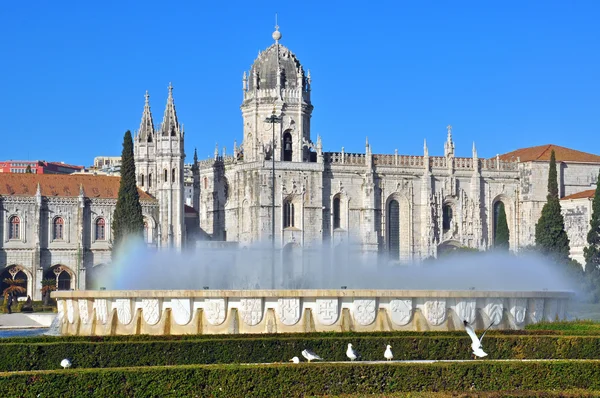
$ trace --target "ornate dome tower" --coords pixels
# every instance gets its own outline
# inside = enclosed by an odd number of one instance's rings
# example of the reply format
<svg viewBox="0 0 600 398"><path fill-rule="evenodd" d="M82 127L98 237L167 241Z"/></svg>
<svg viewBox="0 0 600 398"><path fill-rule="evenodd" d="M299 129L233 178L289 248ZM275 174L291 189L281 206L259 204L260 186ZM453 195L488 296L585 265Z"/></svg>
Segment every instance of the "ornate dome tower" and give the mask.
<svg viewBox="0 0 600 398"><path fill-rule="evenodd" d="M274 155L276 161L285 161L304 162L309 161L310 127L310 120L313 107L310 100L311 81L310 72L306 74L298 59L289 49L279 43L282 36L277 25L272 36L275 43L259 54L248 73L243 73L243 102L241 107L244 124L244 134L243 143L244 161L257 161L270 158L272 150L272 123L265 121L274 113L281 118L281 122L275 125L275 148Z"/></svg>

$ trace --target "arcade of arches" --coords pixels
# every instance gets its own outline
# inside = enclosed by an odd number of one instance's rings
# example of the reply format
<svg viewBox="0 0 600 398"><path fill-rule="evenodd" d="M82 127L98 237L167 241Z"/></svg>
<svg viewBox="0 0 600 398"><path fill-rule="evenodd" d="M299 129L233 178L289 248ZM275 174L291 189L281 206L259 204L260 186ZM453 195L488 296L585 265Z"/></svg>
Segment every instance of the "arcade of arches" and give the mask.
<svg viewBox="0 0 600 398"><path fill-rule="evenodd" d="M27 290L25 293L17 293L17 297L24 297L29 296L34 297L33 290L34 289L33 282L30 277L20 265L10 265L3 270L0 275L0 292L3 296L5 289L9 287L9 284L4 281L7 279L17 280L22 281L17 284ZM56 281L56 290L70 290L74 288L74 275L72 270L62 265L55 265L44 272L43 279L50 279Z"/></svg>

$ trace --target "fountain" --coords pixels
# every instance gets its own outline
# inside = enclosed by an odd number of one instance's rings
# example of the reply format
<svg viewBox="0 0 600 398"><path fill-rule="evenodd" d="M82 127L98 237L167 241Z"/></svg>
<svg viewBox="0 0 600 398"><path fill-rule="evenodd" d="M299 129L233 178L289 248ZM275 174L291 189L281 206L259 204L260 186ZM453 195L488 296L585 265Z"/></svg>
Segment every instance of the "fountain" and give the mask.
<svg viewBox="0 0 600 398"><path fill-rule="evenodd" d="M520 329L530 323L565 319L569 299L573 297L565 278L557 269L532 256L482 254L451 258L428 265L405 266L363 259L349 248L334 252L314 248L285 250L272 258L270 250L260 247L240 249L223 245L217 248L206 244L195 253L148 252L140 249L108 271L100 282L110 290L58 291L51 294L57 301L62 335L113 335L130 334L175 335L182 334L297 333L334 331L462 330L463 319L482 329L494 322L496 329Z"/></svg>

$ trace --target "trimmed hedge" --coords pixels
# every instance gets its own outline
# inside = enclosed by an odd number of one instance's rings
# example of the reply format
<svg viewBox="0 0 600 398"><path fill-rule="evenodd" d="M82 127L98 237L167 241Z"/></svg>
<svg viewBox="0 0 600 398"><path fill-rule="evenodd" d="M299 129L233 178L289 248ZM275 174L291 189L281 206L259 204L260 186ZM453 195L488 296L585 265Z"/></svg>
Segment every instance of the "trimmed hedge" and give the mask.
<svg viewBox="0 0 600 398"><path fill-rule="evenodd" d="M349 342L362 354L362 360L382 360L386 344L391 344L396 360L417 360L470 359L471 352L469 336L459 337L387 337L341 336L326 338L264 338L143 341L98 342L15 343L0 345L0 371L58 369L60 361L68 357L76 368L94 368L202 364L249 363L285 362L294 356L299 356L303 349L310 348L327 361L346 361L345 351ZM596 337L582 336L485 336L484 347L490 359L600 359L600 339Z"/></svg>
<svg viewBox="0 0 600 398"><path fill-rule="evenodd" d="M41 336L1 338L0 345L10 343L75 342L104 342L161 341L204 340L217 340L221 339L226 340L261 339L304 338L350 338L357 337L361 338L376 337L390 338L399 337L466 337L466 331L395 331L393 332L324 332L302 333L258 334L224 334L220 335L214 334L174 335L125 335L103 336ZM578 330L551 330L544 329L540 330L489 330L485 336L527 336L554 335L558 336L583 335L600 336L600 329ZM477 331L478 335L483 331Z"/></svg>
<svg viewBox="0 0 600 398"><path fill-rule="evenodd" d="M123 397L229 397L262 396L301 397L310 395L361 394L381 394L405 391L504 391L508 392L529 391L559 391L576 388L590 390L600 390L600 361L501 362L485 361L470 361L462 363L407 364L403 363L347 364L253 365L188 366L169 367L51 371L4 374L0 376L0 396L21 396L104 397L118 396Z"/></svg>

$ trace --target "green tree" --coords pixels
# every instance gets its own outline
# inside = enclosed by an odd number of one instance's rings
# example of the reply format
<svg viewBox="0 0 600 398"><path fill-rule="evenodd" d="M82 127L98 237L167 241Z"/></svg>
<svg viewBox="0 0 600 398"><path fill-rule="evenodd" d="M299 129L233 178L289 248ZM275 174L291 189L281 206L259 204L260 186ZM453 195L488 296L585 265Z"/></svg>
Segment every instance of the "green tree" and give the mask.
<svg viewBox="0 0 600 398"><path fill-rule="evenodd" d="M26 169L25 173L29 174L33 174L32 173L31 165L29 163L26 168Z"/></svg>
<svg viewBox="0 0 600 398"><path fill-rule="evenodd" d="M498 206L497 210L495 230L494 241L494 248L502 250L509 250L509 232L506 214L504 204L503 202L498 202L497 206Z"/></svg>
<svg viewBox="0 0 600 398"><path fill-rule="evenodd" d="M567 264L570 262L569 255L570 250L569 245L569 240L564 227L564 220L561 209L558 193L557 175L555 153L553 149L551 156L549 168L547 201L542 210L541 216L536 225L535 237L536 247L541 253L550 257L560 264Z"/></svg>
<svg viewBox="0 0 600 398"><path fill-rule="evenodd" d="M119 251L122 245L126 240L140 238L143 236L143 221L142 210L139 198L139 194L136 183L136 177L132 137L129 130L124 134L123 148L121 160L121 177L117 203L113 216L113 249L112 253L113 259L119 255Z"/></svg>
<svg viewBox="0 0 600 398"><path fill-rule="evenodd" d="M600 231L600 172L592 204L592 214L590 224L590 229L587 236L587 246L584 250L584 256L586 264L585 269L586 279L594 301L597 302L600 300Z"/></svg>

